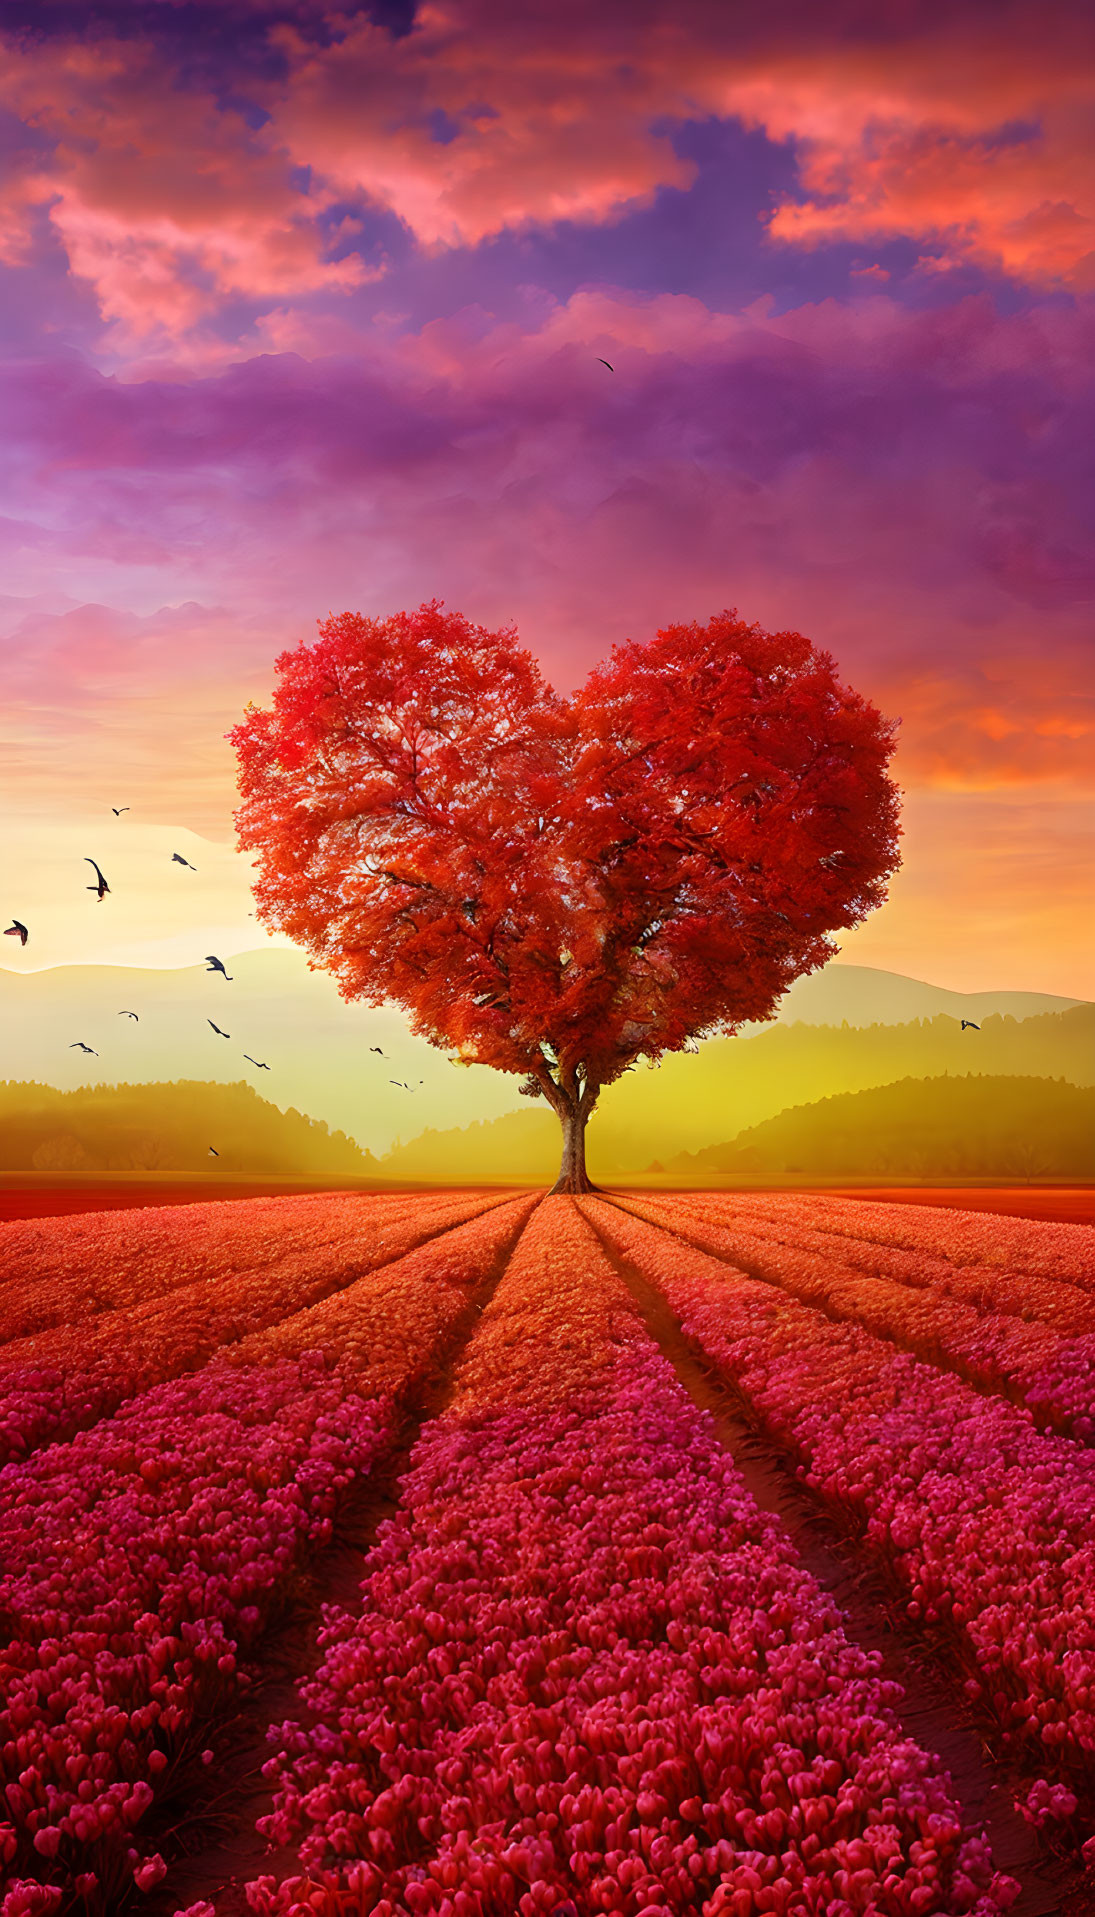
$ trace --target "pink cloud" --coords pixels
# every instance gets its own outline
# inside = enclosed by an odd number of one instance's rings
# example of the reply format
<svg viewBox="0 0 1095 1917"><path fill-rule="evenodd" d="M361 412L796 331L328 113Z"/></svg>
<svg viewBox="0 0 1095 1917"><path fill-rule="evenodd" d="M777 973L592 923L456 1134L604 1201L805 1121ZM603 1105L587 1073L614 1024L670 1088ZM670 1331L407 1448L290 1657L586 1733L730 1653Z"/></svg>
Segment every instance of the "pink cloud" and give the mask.
<svg viewBox="0 0 1095 1917"><path fill-rule="evenodd" d="M234 657L266 675L286 626L310 637L315 618L348 606L380 614L435 594L487 624L515 621L558 681L572 684L614 641L733 604L770 627L794 626L832 649L848 677L905 719L902 753L910 776L952 789L1092 778L1089 607L1095 580L1090 548L1090 320L1060 307L1006 317L978 298L947 311L909 314L883 295L784 314L715 315L691 298L585 294L551 310L531 334L472 312L331 360L264 357L191 382L109 380L76 365L20 368L5 397L12 524L0 534L17 566L19 541L45 540L66 590L93 564L103 598L137 566L151 568L165 597L215 599L247 615Z"/></svg>
<svg viewBox="0 0 1095 1917"><path fill-rule="evenodd" d="M80 42L8 47L0 87L0 101L49 145L43 153L23 156L0 200L0 256L15 264L27 259L34 219L44 214L67 256L72 273L93 286L103 318L114 324L119 342L183 335L234 296L277 299L352 288L369 276L359 256L331 261L317 221L330 196L306 193L291 178L291 161L276 140L254 133L240 113L175 85L149 49L134 43Z"/></svg>
<svg viewBox="0 0 1095 1917"><path fill-rule="evenodd" d="M786 5L744 14L712 0L670 10L649 0L514 6L507 0L428 0L401 38L357 15L321 46L282 26L270 38L286 62L284 78L250 76L249 91L267 117L260 127L195 86L182 87L152 41L60 38L8 47L0 96L46 146L19 158L0 204L0 241L8 259L24 259L35 222L46 217L75 274L92 286L117 342L186 336L238 298L273 306L353 289L384 266L351 250L355 232L337 221L345 200L394 213L425 250L473 246L497 234L568 220L601 224L649 202L660 187L688 187L695 168L676 153L669 129L686 119L737 118L796 149L800 186L772 211L770 235L785 246L908 235L926 245L926 260L972 261L1037 285L1090 285L1095 212L1088 155L1095 66L1082 14L1061 5L1012 4L989 29L981 6L879 11L870 35L836 11Z"/></svg>
<svg viewBox="0 0 1095 1917"><path fill-rule="evenodd" d="M770 231L781 241L813 245L826 238L928 236L951 257L971 256L1031 281L1089 283L1095 204L1086 163L1095 97L1090 38L1079 15L1059 8L1011 7L989 34L980 9L910 9L896 28L879 9L879 32L863 37L832 14L773 7L748 19L713 2L672 10L655 6L515 8L497 0L436 0L420 9L414 33L392 43L362 21L333 47L303 49L277 117L294 154L346 190L362 189L397 213L426 246L466 245L529 222L612 219L665 185L687 185L690 177L662 131L664 121L732 115L799 149L804 193L775 210ZM453 137L438 143L430 116L444 112ZM1007 133L1014 122L1030 123L1022 139Z"/></svg>

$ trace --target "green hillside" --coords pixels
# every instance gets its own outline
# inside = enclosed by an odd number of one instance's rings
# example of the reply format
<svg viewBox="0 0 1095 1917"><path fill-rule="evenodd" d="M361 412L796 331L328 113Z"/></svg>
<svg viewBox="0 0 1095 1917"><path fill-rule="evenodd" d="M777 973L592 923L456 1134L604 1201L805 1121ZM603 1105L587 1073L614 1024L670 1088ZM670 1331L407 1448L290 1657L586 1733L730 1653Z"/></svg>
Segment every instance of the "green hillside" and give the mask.
<svg viewBox="0 0 1095 1917"><path fill-rule="evenodd" d="M427 1130L384 1155L378 1164L382 1176L393 1181L426 1182L437 1180L455 1184L478 1184L495 1180L551 1185L558 1175L561 1146L560 1124L553 1112L545 1108L517 1112L455 1130Z"/></svg>
<svg viewBox="0 0 1095 1917"><path fill-rule="evenodd" d="M243 1082L228 1085L195 1081L91 1086L68 1092L35 1083L0 1081L0 1170L98 1174L137 1171L201 1174L209 1176L280 1175L377 1176L377 1161L343 1134L291 1108L283 1113Z"/></svg>
<svg viewBox="0 0 1095 1917"><path fill-rule="evenodd" d="M731 1172L801 1172L818 1176L1021 1177L1095 1178L1095 1089L1039 1078L967 1075L912 1080L828 1098L790 1110L740 1133L732 1142L674 1158L665 1170L690 1177Z"/></svg>
<svg viewBox="0 0 1095 1917"><path fill-rule="evenodd" d="M983 1019L980 1031L962 1031L960 1021L945 1014L900 1025L832 1026L774 1024L753 1036L711 1041L693 1055L678 1054L664 1060L656 1072L641 1067L605 1092L589 1128L590 1159L606 1177L734 1137L739 1132L796 1105L899 1081L968 1073L1062 1079L1079 1086L1095 1086L1095 1006L1084 1004L1062 1012L1020 1019L993 1016Z"/></svg>
<svg viewBox="0 0 1095 1917"><path fill-rule="evenodd" d="M231 982L210 974L202 961L178 968L67 965L31 971L9 969L0 951L0 1079L41 1082L67 1091L99 1081L134 1084L193 1079L231 1084L244 1079L281 1108L312 1114L378 1154L433 1128L431 1176L453 1180L467 1153L461 1131L476 1122L527 1114L517 1078L477 1066L458 1069L438 1050L411 1036L402 1013L342 1001L330 974L309 969L306 953L272 946L231 956ZM779 1005L777 1020L665 1062L655 1074L641 1067L606 1094L591 1129L591 1148L604 1172L718 1142L792 1104L900 1078L969 1069L1095 1081L1095 1037L1091 1007L1079 1008L1090 1023L1072 1035L1054 1022L1073 1002L1027 991L959 993L915 979L837 961L795 982ZM457 1157L452 1166L435 1163L440 1136L452 1138ZM505 1127L477 1137L501 1146L512 1133ZM244 1053L270 1063L269 1074L247 1065ZM981 1023L982 1034L960 1031L962 1017ZM97 1056L82 1053L72 1041L85 1041Z"/></svg>
<svg viewBox="0 0 1095 1917"><path fill-rule="evenodd" d="M903 1102L918 1111L912 1088L925 1081L963 1082L967 1073L987 1081L1066 1081L1073 1089L1095 1087L1095 1006L1081 1005L1046 1015L983 1017L980 1031L966 1030L947 1013L897 1026L773 1024L750 1036L709 1042L694 1053L670 1056L654 1072L640 1065L605 1093L589 1128L589 1168L594 1179L627 1183L656 1162L668 1168L686 1155L740 1144L740 1134L802 1107L899 1085ZM351 1138L291 1106L284 1113L243 1082L171 1080L163 1073L150 1082L84 1086L66 1092L35 1082L0 1082L0 1170L109 1172L135 1169L266 1175L373 1176L411 1182L478 1183L488 1180L551 1183L557 1173L561 1138L555 1116L541 1103L483 1121L471 1098L464 1108L465 1124L425 1129L377 1160ZM352 1083L363 1075L357 1049L342 1043L338 1069ZM398 1091L403 1121L430 1110L424 1095ZM454 1087L467 1078L435 1053L435 1070L448 1073ZM397 1069L390 1056L373 1062L384 1085ZM490 1073L506 1095L511 1081ZM799 1163L799 1152L788 1147L787 1162Z"/></svg>
<svg viewBox="0 0 1095 1917"><path fill-rule="evenodd" d="M721 1150L743 1130L797 1107L846 1094L974 1071L993 1078L1062 1079L1077 1087L1095 1086L1095 1006L1082 1005L1064 1012L1026 1018L986 1017L979 1031L961 1031L960 1021L945 1015L900 1026L834 1027L773 1025L753 1036L710 1042L696 1053L669 1056L655 1072L641 1066L604 1093L587 1132L590 1176L615 1183L639 1176L656 1161L669 1168L682 1154ZM559 1170L560 1134L555 1116L541 1105L459 1129L426 1130L381 1158L383 1174L395 1179L473 1181L489 1176L551 1182Z"/></svg>

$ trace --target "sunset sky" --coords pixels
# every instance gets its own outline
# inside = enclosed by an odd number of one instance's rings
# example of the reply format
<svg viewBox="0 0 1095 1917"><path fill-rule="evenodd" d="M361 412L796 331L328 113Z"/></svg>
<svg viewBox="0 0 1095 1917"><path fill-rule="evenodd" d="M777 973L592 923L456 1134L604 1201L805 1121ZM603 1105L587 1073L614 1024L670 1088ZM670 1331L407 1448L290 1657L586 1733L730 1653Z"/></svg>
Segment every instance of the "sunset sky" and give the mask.
<svg viewBox="0 0 1095 1917"><path fill-rule="evenodd" d="M234 758L224 736L249 699L268 700L275 655L344 608L381 616L435 597L486 626L514 623L556 684L569 689L617 641L732 606L771 629L795 627L835 654L843 677L903 722L895 769L905 792L904 866L886 907L843 943L843 957L962 989L1016 988L1095 996L1092 888L1095 680L1092 668L1095 194L1090 163L1095 54L1088 7L1049 0L764 0L450 0L325 7L316 0L5 0L0 74L3 592L0 596L4 811L0 910L31 925L32 942L5 941L0 963L17 971L86 960L174 965L259 943L233 838ZM97 857L116 890L100 907L84 856Z"/></svg>

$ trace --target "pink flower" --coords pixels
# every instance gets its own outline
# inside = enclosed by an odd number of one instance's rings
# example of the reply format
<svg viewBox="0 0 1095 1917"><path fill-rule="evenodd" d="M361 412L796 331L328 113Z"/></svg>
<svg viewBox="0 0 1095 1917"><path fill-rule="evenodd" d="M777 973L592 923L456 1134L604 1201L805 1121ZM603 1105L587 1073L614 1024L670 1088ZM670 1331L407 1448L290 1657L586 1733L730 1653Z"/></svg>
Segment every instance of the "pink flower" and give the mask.
<svg viewBox="0 0 1095 1917"><path fill-rule="evenodd" d="M154 1853L133 1871L134 1881L138 1889L147 1892L163 1879L167 1872L167 1865L160 1854Z"/></svg>

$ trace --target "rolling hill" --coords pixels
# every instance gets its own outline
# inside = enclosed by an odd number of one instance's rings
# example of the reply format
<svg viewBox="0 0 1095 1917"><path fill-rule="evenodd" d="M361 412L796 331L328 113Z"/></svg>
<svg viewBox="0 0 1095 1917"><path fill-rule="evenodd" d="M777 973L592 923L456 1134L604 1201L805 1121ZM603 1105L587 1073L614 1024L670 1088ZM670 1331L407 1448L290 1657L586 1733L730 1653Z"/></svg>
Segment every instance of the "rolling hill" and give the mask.
<svg viewBox="0 0 1095 1917"><path fill-rule="evenodd" d="M732 1142L674 1158L664 1169L698 1183L711 1174L799 1172L821 1176L1006 1177L1095 1178L1095 1088L1038 1078L969 1075L912 1080L828 1098L788 1110L740 1133Z"/></svg>
<svg viewBox="0 0 1095 1917"><path fill-rule="evenodd" d="M39 1084L0 1082L0 1171L95 1175L137 1171L199 1175L210 1177L273 1176L377 1177L377 1162L343 1134L292 1109L283 1114L243 1082L230 1085L183 1081L174 1083L83 1087L67 1093ZM219 1156L210 1158L210 1144Z"/></svg>
<svg viewBox="0 0 1095 1917"><path fill-rule="evenodd" d="M1076 1086L1095 1086L1095 1006L1080 1005L1064 1011L1021 1019L993 1016L981 1021L981 1030L962 1032L960 1022L948 1014L895 1026L841 1027L776 1023L749 1037L710 1041L695 1055L673 1054L655 1072L641 1069L607 1090L589 1128L589 1152L592 1174L611 1177L728 1139L787 1108L899 1081L975 1072L991 1076L1065 1079Z"/></svg>
<svg viewBox="0 0 1095 1917"><path fill-rule="evenodd" d="M244 1075L272 1105L313 1115L387 1160L392 1175L456 1178L458 1168L494 1152L500 1175L529 1176L533 1161L554 1176L555 1120L518 1098L518 1080L480 1068L460 1069L410 1033L400 1013L344 1003L328 974L310 971L303 953L269 946L230 959L231 983L197 964L173 969L65 965L36 972L0 969L0 1074L70 1090L87 1083L237 1082ZM591 1160L605 1177L726 1139L790 1105L900 1079L969 1069L977 1046L975 1070L1095 1082L1095 1040L1089 1007L1030 993L960 994L880 970L835 963L793 985L776 1020L666 1060L655 1073L641 1068L605 1093L590 1130ZM246 1051L271 1065L258 1074L242 1059ZM960 1032L960 1018L976 1018L982 1032ZM96 1058L70 1048L75 1039L92 1045ZM118 1016L123 1007L139 1013L136 1022ZM224 1040L211 1029L210 1018L231 1036Z"/></svg>
<svg viewBox="0 0 1095 1917"><path fill-rule="evenodd" d="M971 1066L987 1079L1066 1080L1071 1087L1095 1087L1095 1007L1079 1006L1065 1012L1026 1019L988 1018L977 1033L965 1033L951 1016L895 1027L770 1026L754 1037L711 1042L694 1055L673 1055L656 1071L639 1071L608 1089L588 1128L588 1160L591 1177L614 1183L636 1178L656 1161L667 1169L709 1146L721 1149L746 1129L796 1107L903 1081L908 1088L925 1079L963 1079ZM457 1181L491 1176L550 1182L557 1173L560 1142L558 1123L547 1108L538 1106L457 1130L428 1130L381 1157L382 1174L397 1179Z"/></svg>

